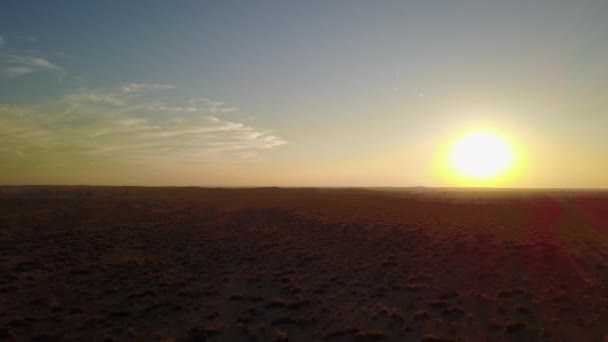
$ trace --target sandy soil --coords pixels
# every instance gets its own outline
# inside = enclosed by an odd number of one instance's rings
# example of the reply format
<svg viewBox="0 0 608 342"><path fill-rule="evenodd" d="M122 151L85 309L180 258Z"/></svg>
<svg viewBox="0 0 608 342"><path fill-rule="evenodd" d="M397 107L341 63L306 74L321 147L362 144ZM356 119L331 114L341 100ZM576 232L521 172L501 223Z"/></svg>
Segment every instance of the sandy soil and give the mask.
<svg viewBox="0 0 608 342"><path fill-rule="evenodd" d="M46 340L307 341L315 340L492 341L604 341L608 333L608 193L560 191L470 191L415 189L232 189L100 187L0 187L0 340Z"/></svg>

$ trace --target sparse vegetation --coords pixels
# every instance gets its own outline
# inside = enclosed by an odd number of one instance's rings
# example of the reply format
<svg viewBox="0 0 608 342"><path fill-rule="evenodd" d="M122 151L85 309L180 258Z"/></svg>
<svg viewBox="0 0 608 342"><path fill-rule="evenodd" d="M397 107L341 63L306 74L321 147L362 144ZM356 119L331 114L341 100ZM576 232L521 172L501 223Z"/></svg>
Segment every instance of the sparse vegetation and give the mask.
<svg viewBox="0 0 608 342"><path fill-rule="evenodd" d="M274 331L273 336L273 341L278 342L285 342L289 341L289 339L288 335L284 332L278 329Z"/></svg>
<svg viewBox="0 0 608 342"><path fill-rule="evenodd" d="M367 341L382 340L386 338L386 336L384 332L377 330L367 330L365 331L361 331L357 332L354 336L356 340L363 341Z"/></svg>
<svg viewBox="0 0 608 342"><path fill-rule="evenodd" d="M430 318L430 316L428 312L424 311L418 311L412 316L412 320L426 320Z"/></svg>
<svg viewBox="0 0 608 342"><path fill-rule="evenodd" d="M524 330L527 326L528 325L524 322L518 321L508 321L505 325L505 331L509 333L519 332L520 331Z"/></svg>
<svg viewBox="0 0 608 342"><path fill-rule="evenodd" d="M508 298L516 296L523 295L524 291L521 289L512 289L506 288L498 291L498 292L496 295L496 297L503 298Z"/></svg>
<svg viewBox="0 0 608 342"><path fill-rule="evenodd" d="M63 209L71 220L60 221L51 213L61 202L40 198L19 198L20 207L7 205L18 199L7 199L0 193L1 236L0 249L0 340L48 339L70 337L81 341L93 336L130 340L190 341L228 338L246 341L329 340L397 340L448 341L509 338L526 340L541 336L553 338L601 340L600 329L608 319L608 297L600 280L607 275L608 268L592 267L604 253L604 240L590 238L591 231L569 231L570 246L548 240L554 228L522 224L521 217L501 216L502 205L468 200L404 198L361 193L361 199L374 198L374 212L351 201L353 194L336 190L322 196L311 193L295 196L286 189L259 201L268 208L252 208L250 203L235 205L247 196L216 192L217 202L199 203L211 190L198 189L189 195L182 189L164 189L153 195L135 191L138 197L163 198L164 209L134 209L129 198L115 195L116 189L93 190L106 200L75 201ZM579 248L576 255L589 279L580 279L572 263L563 257L573 245ZM525 274L512 274L511 270L522 254L526 257ZM323 196L332 196L332 209L311 214L310 208L323 208L330 205ZM527 227L516 234L498 227ZM226 202L236 206L231 212L221 209ZM272 201L274 195L283 199L280 205ZM388 217L404 224L387 224ZM435 213L432 219L417 212ZM518 201L509 205L525 210ZM593 243L575 243L584 237ZM541 256L550 249L551 260ZM443 211L448 204L456 211ZM316 200L298 202L307 196ZM460 228L448 228L455 221ZM580 222L573 216L570 225ZM393 214L378 214L383 210Z"/></svg>

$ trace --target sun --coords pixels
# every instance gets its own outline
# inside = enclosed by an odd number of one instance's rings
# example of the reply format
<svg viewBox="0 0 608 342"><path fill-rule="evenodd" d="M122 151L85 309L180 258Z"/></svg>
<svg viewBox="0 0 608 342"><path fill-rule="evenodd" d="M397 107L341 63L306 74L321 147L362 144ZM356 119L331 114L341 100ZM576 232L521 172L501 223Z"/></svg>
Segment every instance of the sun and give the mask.
<svg viewBox="0 0 608 342"><path fill-rule="evenodd" d="M462 138L455 144L451 153L450 162L455 171L464 177L474 180L491 180L503 174L512 167L514 160L514 154L509 142L500 136L493 133L485 132L476 132L467 135Z"/></svg>

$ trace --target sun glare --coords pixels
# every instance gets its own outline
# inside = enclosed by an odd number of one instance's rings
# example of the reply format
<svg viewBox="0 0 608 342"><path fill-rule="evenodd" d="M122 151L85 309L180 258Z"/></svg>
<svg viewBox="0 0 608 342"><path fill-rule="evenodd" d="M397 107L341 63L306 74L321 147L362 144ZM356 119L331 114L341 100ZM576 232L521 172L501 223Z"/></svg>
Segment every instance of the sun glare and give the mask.
<svg viewBox="0 0 608 342"><path fill-rule="evenodd" d="M512 148L508 142L503 138L492 133L482 132L477 132L465 136L454 145L451 155L451 165L461 176L475 180L491 180L503 174L512 166L514 157Z"/></svg>

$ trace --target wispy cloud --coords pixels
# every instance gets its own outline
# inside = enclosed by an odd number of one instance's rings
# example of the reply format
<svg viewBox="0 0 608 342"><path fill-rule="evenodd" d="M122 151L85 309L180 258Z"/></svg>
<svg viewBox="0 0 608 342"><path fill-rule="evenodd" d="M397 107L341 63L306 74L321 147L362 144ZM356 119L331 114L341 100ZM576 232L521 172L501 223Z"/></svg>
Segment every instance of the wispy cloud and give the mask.
<svg viewBox="0 0 608 342"><path fill-rule="evenodd" d="M108 90L104 91L100 90L91 90L83 89L67 94L62 101L65 103L95 103L100 105L105 104L110 104L118 106L123 106L138 96L154 91L175 89L175 85L162 84L136 83L130 82L116 89ZM154 109L159 110L167 106L158 104L156 105L139 101L131 104L135 105L144 106L149 109Z"/></svg>
<svg viewBox="0 0 608 342"><path fill-rule="evenodd" d="M60 100L40 105L0 105L0 162L34 160L46 156L56 161L62 160L68 163L87 161L105 162L118 160L122 162L150 162L171 163L178 162L195 163L257 160L262 156L261 152L285 144L285 140L265 130L260 130L242 123L220 118L217 113L239 110L216 101L186 101L182 103L151 102L143 95L150 91L164 91L176 88L172 85L129 83L110 91L81 90L67 94Z"/></svg>
<svg viewBox="0 0 608 342"><path fill-rule="evenodd" d="M7 75L11 77L15 77L35 72L44 71L55 71L64 72L61 68L47 60L43 58L37 57L26 56L16 55L8 55L6 62L8 66L6 70Z"/></svg>
<svg viewBox="0 0 608 342"><path fill-rule="evenodd" d="M127 94L137 93L149 91L160 90L174 89L175 87L174 85L162 84L155 84L135 83L129 83L121 87L121 92Z"/></svg>
<svg viewBox="0 0 608 342"><path fill-rule="evenodd" d="M14 67L8 67L6 70L8 76L12 77L16 77L21 75L28 74L34 72L34 69L30 68L31 67L20 66L16 66Z"/></svg>

